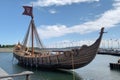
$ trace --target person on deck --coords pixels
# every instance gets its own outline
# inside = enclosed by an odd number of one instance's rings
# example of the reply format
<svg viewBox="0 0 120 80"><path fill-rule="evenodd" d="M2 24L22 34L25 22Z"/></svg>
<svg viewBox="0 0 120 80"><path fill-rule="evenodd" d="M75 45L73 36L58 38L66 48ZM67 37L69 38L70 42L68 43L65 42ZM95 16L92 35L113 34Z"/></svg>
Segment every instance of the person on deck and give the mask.
<svg viewBox="0 0 120 80"><path fill-rule="evenodd" d="M16 46L16 50L20 50L21 49L21 45L19 41L18 44Z"/></svg>

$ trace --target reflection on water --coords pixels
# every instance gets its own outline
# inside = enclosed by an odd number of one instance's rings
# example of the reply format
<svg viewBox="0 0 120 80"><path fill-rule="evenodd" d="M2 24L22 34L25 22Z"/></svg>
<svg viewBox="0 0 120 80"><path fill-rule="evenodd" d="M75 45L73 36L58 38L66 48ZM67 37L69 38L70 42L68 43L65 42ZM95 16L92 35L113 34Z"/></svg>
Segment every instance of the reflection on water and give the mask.
<svg viewBox="0 0 120 80"><path fill-rule="evenodd" d="M72 71L60 71L62 70L49 71L43 70L45 71L41 71L37 70L39 71L34 71L35 74L33 75L32 79L34 80L34 79L38 80L42 79L40 80L73 80L73 75ZM75 80L82 80L82 78L81 77L76 74L78 73L75 73ZM37 75L37 79L36 78Z"/></svg>
<svg viewBox="0 0 120 80"><path fill-rule="evenodd" d="M39 69L27 68L23 68L16 64L14 64L12 65L13 69L13 72L20 72L26 70L32 71L35 73L31 76L31 80L73 80L73 76L75 79L76 80L83 80L77 73L70 70L69 71L61 70L44 70L46 69L43 70ZM19 77L15 78L17 80L21 80L25 78L23 77ZM74 76L73 75L74 72Z"/></svg>
<svg viewBox="0 0 120 80"><path fill-rule="evenodd" d="M31 78L31 80L73 80L73 76L75 79L76 80L83 80L77 73L70 70L69 71L61 70L47 70L43 69L45 70L36 69L28 68L30 69L26 68L23 68L16 64L13 64L12 66L12 70L15 74L16 73L26 70L33 71L34 73ZM18 80L22 80L25 78L23 77L18 77L14 79ZM74 72L74 76L73 74Z"/></svg>
<svg viewBox="0 0 120 80"><path fill-rule="evenodd" d="M28 68L24 68L18 65L17 66L17 61L15 58L13 62L12 61L13 57L11 53L0 53L0 67L1 67L7 72L10 74L20 73L21 72L29 70L29 71L33 71L35 73L31 76L31 80L73 80L73 78L75 76L75 80L120 80L120 71L110 70L109 67L109 63L112 62L117 62L117 61L119 57L115 56L105 55L97 55L95 59L88 65L82 68L78 69L75 70L74 73L76 75L73 76L73 71L71 70L66 71L64 70L41 70ZM23 77L16 77L15 80L25 80L25 76Z"/></svg>
<svg viewBox="0 0 120 80"><path fill-rule="evenodd" d="M17 61L15 59L13 60L12 54L8 53L0 53L0 67L1 67L7 72L10 74L21 73L19 72L30 70L28 71L32 71L35 73L31 76L31 80L73 80L73 76L75 79L76 80L82 80L82 79L75 71L74 73L74 77L73 75L73 71L69 70L70 71L60 70L45 70L44 68L44 70L29 68L24 68L18 65L17 66ZM26 78L24 77L17 77L13 79L17 80L23 80Z"/></svg>

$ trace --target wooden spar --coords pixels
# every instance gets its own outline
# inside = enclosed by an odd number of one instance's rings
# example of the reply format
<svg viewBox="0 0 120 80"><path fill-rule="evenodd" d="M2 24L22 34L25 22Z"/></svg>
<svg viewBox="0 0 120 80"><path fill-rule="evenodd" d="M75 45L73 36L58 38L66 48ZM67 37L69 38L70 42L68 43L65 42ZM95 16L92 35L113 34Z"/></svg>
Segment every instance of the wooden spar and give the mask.
<svg viewBox="0 0 120 80"><path fill-rule="evenodd" d="M32 34L32 56L34 53L34 35L33 28L34 26L33 21L33 17L32 20L32 26L31 30Z"/></svg>

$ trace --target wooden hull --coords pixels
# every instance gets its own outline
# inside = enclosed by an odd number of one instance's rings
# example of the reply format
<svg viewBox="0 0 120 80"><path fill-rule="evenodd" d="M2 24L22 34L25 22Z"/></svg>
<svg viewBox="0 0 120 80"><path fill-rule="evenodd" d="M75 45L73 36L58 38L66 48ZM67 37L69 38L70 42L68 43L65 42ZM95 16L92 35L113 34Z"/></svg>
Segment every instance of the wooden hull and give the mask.
<svg viewBox="0 0 120 80"><path fill-rule="evenodd" d="M33 67L40 68L46 68L61 69L75 69L83 67L90 63L95 57L99 47L101 40L103 32L103 30L101 30L101 34L97 40L90 46L85 46L85 45L80 48L77 48L76 50L76 48L69 51L64 51L60 54L49 55L43 56L26 56L18 54L21 52L19 51L14 51L13 53L14 57L18 60L19 64L21 64L23 66Z"/></svg>
<svg viewBox="0 0 120 80"><path fill-rule="evenodd" d="M80 68L90 63L94 58L96 54L99 47L100 42L99 41L101 40L97 40L92 46L84 46L79 49L74 49L71 51L66 51L61 54L56 54L54 55L41 57L41 56L34 57L33 55L33 57L21 56L18 54L20 52L14 52L14 55L17 60L18 58L19 63L23 65L24 66L34 67L45 68L53 68L68 69L73 69L73 68L75 69Z"/></svg>

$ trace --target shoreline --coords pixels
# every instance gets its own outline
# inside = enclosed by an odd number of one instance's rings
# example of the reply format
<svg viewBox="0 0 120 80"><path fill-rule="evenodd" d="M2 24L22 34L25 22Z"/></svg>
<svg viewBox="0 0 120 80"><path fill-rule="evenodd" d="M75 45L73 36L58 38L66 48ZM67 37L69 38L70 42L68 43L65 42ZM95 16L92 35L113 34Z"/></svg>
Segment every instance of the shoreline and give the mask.
<svg viewBox="0 0 120 80"><path fill-rule="evenodd" d="M13 47L8 47L10 48L0 48L0 53L13 53ZM99 50L97 54L107 55L120 56L120 53L115 53L117 52L112 53L108 52L99 52Z"/></svg>
<svg viewBox="0 0 120 80"><path fill-rule="evenodd" d="M13 48L0 48L0 53L12 53L13 52Z"/></svg>

